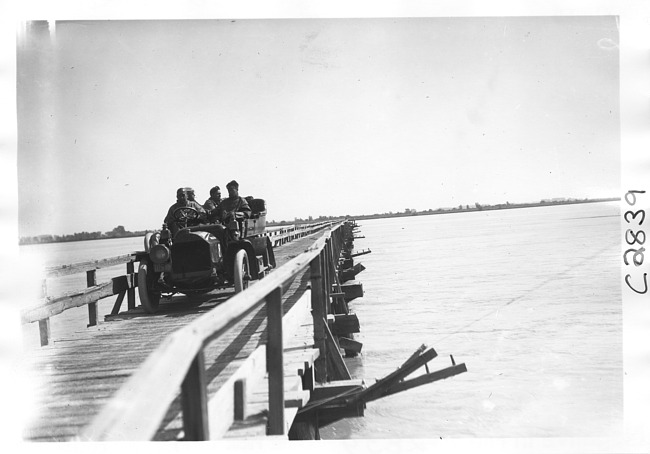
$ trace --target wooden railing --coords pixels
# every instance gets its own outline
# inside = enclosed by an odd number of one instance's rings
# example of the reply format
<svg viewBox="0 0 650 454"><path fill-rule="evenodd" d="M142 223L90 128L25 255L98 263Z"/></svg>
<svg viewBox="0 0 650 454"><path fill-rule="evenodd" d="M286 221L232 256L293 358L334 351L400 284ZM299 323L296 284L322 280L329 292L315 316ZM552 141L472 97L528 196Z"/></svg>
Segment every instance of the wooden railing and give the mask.
<svg viewBox="0 0 650 454"><path fill-rule="evenodd" d="M276 247L286 243L313 233L321 229L332 225L331 221L319 222L321 223L294 225L286 227L270 227L266 229L265 235L269 237L274 247Z"/></svg>
<svg viewBox="0 0 650 454"><path fill-rule="evenodd" d="M50 340L50 318L69 309L86 305L88 306L89 321L88 326L93 326L97 324L97 304L99 300L118 294L112 313L117 313L125 296L128 295L128 309L135 308L135 289L137 282L134 268L135 254L127 254L122 256L55 267L45 269L45 280L43 284L43 300L32 306L21 310L21 324L38 322L41 346L48 345ZM82 291L54 297L47 297L46 279L82 273L86 273L87 288ZM126 263L126 275L118 276L105 283L97 284L96 270L118 265Z"/></svg>
<svg viewBox="0 0 650 454"><path fill-rule="evenodd" d="M21 324L38 322L41 347L48 345L51 339L50 318L69 309L87 305L89 321L88 326L95 326L97 322L97 303L102 299L113 296L119 295L110 314L118 313L125 297L127 297L128 310L135 308L135 290L137 286L137 275L135 271L136 253L132 253L115 257L60 266L46 268L42 294L44 298L32 306L26 308L21 311ZM318 223L276 228L271 228L264 234L271 239L274 248L281 245L313 233L331 225L330 221ZM82 273L86 272L86 281L87 287L82 291L56 296L48 296L46 285L47 279ZM109 282L97 283L96 273L98 269L111 267L126 263L126 274L114 277Z"/></svg>
<svg viewBox="0 0 650 454"><path fill-rule="evenodd" d="M323 381L326 374L326 321L334 276L343 245L345 224L341 223L318 239L311 247L246 290L233 296L224 303L167 337L120 389L78 438L84 441L100 441L119 440L140 441L151 440L155 435L171 403L180 392L185 440L210 440L207 387L204 360L204 348L257 308L266 305L267 323L266 367L268 374L268 400L269 404L267 435L283 435L285 430L284 411L284 381L282 313L282 289L300 273L310 268L312 314L314 321L314 343L321 353L314 366L317 381Z"/></svg>

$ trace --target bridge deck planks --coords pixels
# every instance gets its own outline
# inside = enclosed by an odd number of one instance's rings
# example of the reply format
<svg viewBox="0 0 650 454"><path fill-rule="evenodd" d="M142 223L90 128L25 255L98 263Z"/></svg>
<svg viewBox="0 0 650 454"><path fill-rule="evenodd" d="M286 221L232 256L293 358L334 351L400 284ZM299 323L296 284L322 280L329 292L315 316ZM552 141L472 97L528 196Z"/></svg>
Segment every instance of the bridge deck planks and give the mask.
<svg viewBox="0 0 650 454"><path fill-rule="evenodd" d="M227 299L232 291L218 291L190 299L183 296L175 296L169 301L161 301L161 311L154 315L145 314L140 307L111 316L97 326L87 328L82 326L77 330L53 341L49 346L37 348L26 352L24 363L28 376L33 379L32 408L31 416L26 423L23 435L26 440L41 441L55 441L74 440L83 427L88 424L101 408L167 335L195 319ZM265 343L265 310L263 307L251 314L234 328L206 347L206 371L209 395L215 393L247 357L261 344ZM178 397L170 408L155 440L177 440L182 434L182 423L180 417L180 400ZM284 245L274 250L278 267L304 251L321 234L316 233ZM304 291L309 276L307 272L294 280L283 296L283 306L286 313Z"/></svg>

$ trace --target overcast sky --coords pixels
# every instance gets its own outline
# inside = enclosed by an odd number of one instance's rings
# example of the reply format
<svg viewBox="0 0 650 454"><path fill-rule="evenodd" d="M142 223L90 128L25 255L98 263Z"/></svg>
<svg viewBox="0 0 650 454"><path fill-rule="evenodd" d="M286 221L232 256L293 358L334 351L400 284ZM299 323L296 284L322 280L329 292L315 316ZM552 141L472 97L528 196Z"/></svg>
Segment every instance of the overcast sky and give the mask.
<svg viewBox="0 0 650 454"><path fill-rule="evenodd" d="M619 67L618 24L614 16L562 17L237 20L169 21L58 21L53 28L28 27L18 38L18 167L20 236L108 230L120 224L131 230L158 229L179 186L193 186L200 202L206 201L210 187L237 179L241 193L267 199L269 221L321 215L349 215L491 203L536 201L554 197L620 197Z"/></svg>

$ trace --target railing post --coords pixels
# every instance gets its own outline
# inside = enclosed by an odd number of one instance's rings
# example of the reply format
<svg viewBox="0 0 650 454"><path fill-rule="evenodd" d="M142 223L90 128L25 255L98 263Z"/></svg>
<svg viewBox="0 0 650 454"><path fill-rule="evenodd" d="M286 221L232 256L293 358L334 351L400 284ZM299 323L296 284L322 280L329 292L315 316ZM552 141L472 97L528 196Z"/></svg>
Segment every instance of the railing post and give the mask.
<svg viewBox="0 0 650 454"><path fill-rule="evenodd" d="M327 381L327 372L326 335L322 320L327 317L324 311L323 282L322 269L322 250L321 253L310 262L311 298L311 302L314 336L314 343L320 352L319 357L315 360L314 371L316 381L322 383Z"/></svg>
<svg viewBox="0 0 650 454"><path fill-rule="evenodd" d="M332 291L333 286L336 285L337 280L336 275L335 251L335 241L333 237L330 237L330 241L329 245L328 256L329 262L328 267L330 279L330 287L327 288Z"/></svg>
<svg viewBox="0 0 650 454"><path fill-rule="evenodd" d="M281 288L277 288L266 297L267 326L266 366L268 374L269 409L268 422L268 435L283 435L285 430L284 407L284 375L283 352L282 325L282 317L283 313L281 297Z"/></svg>
<svg viewBox="0 0 650 454"><path fill-rule="evenodd" d="M95 301L88 304L88 308L89 320L88 327L97 325L97 302ZM97 285L96 271L95 269L86 271L87 277L87 287L93 287Z"/></svg>
<svg viewBox="0 0 650 454"><path fill-rule="evenodd" d="M340 256L342 248L341 245L341 234L342 228L340 227L334 231L332 236L335 247L334 248L334 259L336 263L338 263L338 259Z"/></svg>
<svg viewBox="0 0 650 454"><path fill-rule="evenodd" d="M135 288L129 288L127 291L127 309L130 310L135 308ZM126 266L127 270L127 274L134 274L134 261L129 261L131 262L127 262Z"/></svg>
<svg viewBox="0 0 650 454"><path fill-rule="evenodd" d="M40 341L40 346L45 346L49 344L50 336L51 335L50 328L50 322L49 318L38 321ZM47 279L43 279L41 287L41 298L46 300L47 296Z"/></svg>
<svg viewBox="0 0 650 454"><path fill-rule="evenodd" d="M234 386L234 420L241 421L245 419L246 413L246 380L242 378L235 381Z"/></svg>
<svg viewBox="0 0 650 454"><path fill-rule="evenodd" d="M202 348L196 356L193 361L181 386L181 400L183 416L183 427L185 435L185 440L192 441L203 441L209 439L209 431L207 407L207 385L205 376L204 353Z"/></svg>
<svg viewBox="0 0 650 454"><path fill-rule="evenodd" d="M330 295L331 291L331 269L330 265L331 261L331 238L326 241L323 256L323 264L324 286L325 295L326 311L326 315L332 313L331 306L331 299Z"/></svg>
<svg viewBox="0 0 650 454"><path fill-rule="evenodd" d="M39 325L40 343L41 346L45 346L49 344L50 336L50 318L45 319L37 321Z"/></svg>
<svg viewBox="0 0 650 454"><path fill-rule="evenodd" d="M47 298L47 278L45 278L42 280L41 287L41 293L40 297L43 299Z"/></svg>

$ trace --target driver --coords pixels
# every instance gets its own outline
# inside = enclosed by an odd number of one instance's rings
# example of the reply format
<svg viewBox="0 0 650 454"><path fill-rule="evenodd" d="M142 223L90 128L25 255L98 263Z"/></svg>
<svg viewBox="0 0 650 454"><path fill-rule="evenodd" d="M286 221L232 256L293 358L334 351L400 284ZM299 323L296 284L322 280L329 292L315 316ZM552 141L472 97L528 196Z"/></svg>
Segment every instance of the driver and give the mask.
<svg viewBox="0 0 650 454"><path fill-rule="evenodd" d="M193 188L189 187L182 188L184 192L188 193L187 194L187 197L189 201L196 201L195 198L195 192Z"/></svg>
<svg viewBox="0 0 650 454"><path fill-rule="evenodd" d="M237 219L246 218L250 218L251 210L246 199L239 196L239 185L236 180L231 180L226 186L229 195L228 198L222 200L222 201L218 208L219 212L219 218L222 222L226 223L229 218Z"/></svg>
<svg viewBox="0 0 650 454"><path fill-rule="evenodd" d="M206 213L202 206L198 203L189 199L188 194L184 187L177 190L177 202L170 207L166 216L163 222L168 226L174 235L183 227L187 226L187 224L192 223L197 224L206 220ZM192 208L198 212L198 219L181 219L173 214L179 209L184 207Z"/></svg>

